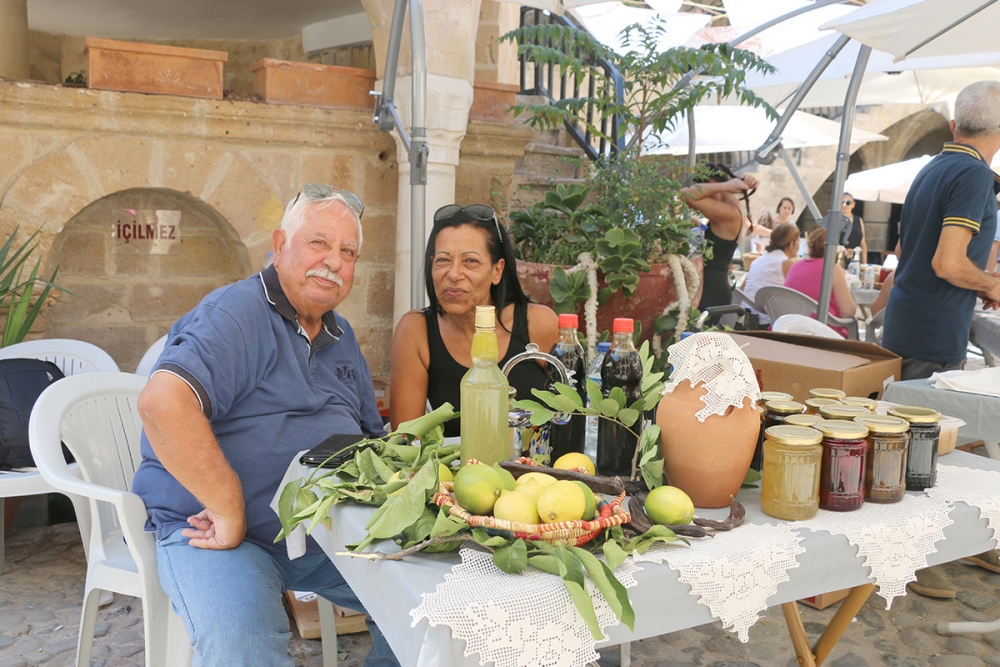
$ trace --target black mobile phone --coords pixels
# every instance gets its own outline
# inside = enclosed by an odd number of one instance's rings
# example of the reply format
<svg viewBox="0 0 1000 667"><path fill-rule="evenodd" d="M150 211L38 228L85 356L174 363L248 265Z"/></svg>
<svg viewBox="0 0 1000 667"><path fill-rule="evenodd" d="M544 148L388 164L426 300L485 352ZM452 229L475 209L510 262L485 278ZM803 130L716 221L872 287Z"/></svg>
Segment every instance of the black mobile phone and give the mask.
<svg viewBox="0 0 1000 667"><path fill-rule="evenodd" d="M365 439L366 436L359 434L334 434L301 456L299 460L301 464L314 467L337 468L353 458L355 451L355 444Z"/></svg>

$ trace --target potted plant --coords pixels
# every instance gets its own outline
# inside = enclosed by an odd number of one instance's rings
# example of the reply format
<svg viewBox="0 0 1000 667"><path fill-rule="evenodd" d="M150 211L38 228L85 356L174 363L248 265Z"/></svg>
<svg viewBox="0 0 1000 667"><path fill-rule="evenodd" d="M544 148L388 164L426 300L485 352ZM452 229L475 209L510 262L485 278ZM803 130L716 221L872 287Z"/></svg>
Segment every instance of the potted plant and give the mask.
<svg viewBox="0 0 1000 667"><path fill-rule="evenodd" d="M44 305L51 289L67 291L53 283L59 270L57 266L48 279L38 276L42 260L37 260L29 271L28 262L37 246L36 238L39 232L35 232L22 244L15 248L14 244L18 229L17 226L0 249L0 313L6 311L5 322L0 347L5 347L23 341ZM41 290L36 296L35 289L41 285Z"/></svg>
<svg viewBox="0 0 1000 667"><path fill-rule="evenodd" d="M692 113L697 104L710 95L733 98L743 104L773 109L743 85L747 72L771 72L771 66L751 52L721 44L708 44L699 48L675 47L660 52L658 44L666 28L659 18L651 26L631 25L621 32L621 49L611 50L579 28L550 24L525 25L500 38L517 43L520 57L557 67L562 74L578 83L589 77L593 84L579 87L594 93L549 104L525 104L514 107L534 128L555 129L566 123L581 125L593 136L613 142L600 128L600 117L617 113L628 141L622 150L600 157L592 165L587 185L558 186L536 205L509 214L524 265L520 272L527 291L563 312L577 310L583 302L588 344L592 354L601 324L644 299L635 297L645 276L659 275L661 282L650 290L655 293L655 314L639 316L653 332L652 345L657 357L661 356L660 333L678 337L688 327L700 288L700 261L688 259L690 254L712 252L691 237L692 214L677 193L700 169L673 158L654 157L644 153L657 145L657 134L671 128L681 113ZM606 72L592 65L599 57L611 62L624 79L621 95ZM543 271L529 262L551 262L569 267ZM598 318L597 306L607 306L608 314Z"/></svg>

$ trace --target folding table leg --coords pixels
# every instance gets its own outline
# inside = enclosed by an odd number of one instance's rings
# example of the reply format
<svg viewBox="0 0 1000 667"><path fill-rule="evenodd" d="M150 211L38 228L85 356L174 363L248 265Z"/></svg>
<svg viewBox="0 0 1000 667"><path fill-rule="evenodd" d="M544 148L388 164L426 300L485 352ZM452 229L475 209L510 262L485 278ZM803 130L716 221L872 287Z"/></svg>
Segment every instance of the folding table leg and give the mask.
<svg viewBox="0 0 1000 667"><path fill-rule="evenodd" d="M828 656L857 613L874 590L875 584L864 584L851 589L848 596L842 603L813 648L810 647L796 602L783 603L782 607L788 628L799 663L804 667L819 667Z"/></svg>
<svg viewBox="0 0 1000 667"><path fill-rule="evenodd" d="M619 663L620 667L630 667L631 663L630 652L630 642L622 642L619 647L620 651L619 658Z"/></svg>

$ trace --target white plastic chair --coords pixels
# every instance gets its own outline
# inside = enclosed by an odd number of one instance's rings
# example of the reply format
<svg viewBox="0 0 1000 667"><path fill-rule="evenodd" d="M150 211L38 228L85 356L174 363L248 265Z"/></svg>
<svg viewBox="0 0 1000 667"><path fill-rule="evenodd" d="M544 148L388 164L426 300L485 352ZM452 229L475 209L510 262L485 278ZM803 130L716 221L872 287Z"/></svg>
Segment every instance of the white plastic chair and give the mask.
<svg viewBox="0 0 1000 667"><path fill-rule="evenodd" d="M756 309L767 313L772 322L776 322L781 316L788 314L798 314L812 317L818 310L818 303L807 295L790 288L774 285L761 287L755 295ZM848 332L847 339L858 340L859 329L857 320L852 317L842 318L828 315L827 322L832 326L844 327Z"/></svg>
<svg viewBox="0 0 1000 667"><path fill-rule="evenodd" d="M59 367L65 376L94 372L118 372L119 368L113 358L101 348L87 342L69 339L44 339L19 343L0 349L0 360L19 358L29 358L51 361ZM0 575L4 568L4 539L3 534L4 498L43 494L56 491L42 477L38 472L0 472ZM89 547L86 536L89 531L89 508L83 500L71 496L86 551Z"/></svg>
<svg viewBox="0 0 1000 667"><path fill-rule="evenodd" d="M157 361L165 346L165 344L168 336L164 335L156 341L153 344L144 354L137 367L135 373L142 376L147 377L151 374Z"/></svg>
<svg viewBox="0 0 1000 667"><path fill-rule="evenodd" d="M872 342L881 345L882 332L884 324L885 307L877 313L866 323L865 338L865 342Z"/></svg>
<svg viewBox="0 0 1000 667"><path fill-rule="evenodd" d="M787 314L779 317L772 325L772 331L779 332L806 335L843 340L843 336L828 326L808 316L796 314Z"/></svg>

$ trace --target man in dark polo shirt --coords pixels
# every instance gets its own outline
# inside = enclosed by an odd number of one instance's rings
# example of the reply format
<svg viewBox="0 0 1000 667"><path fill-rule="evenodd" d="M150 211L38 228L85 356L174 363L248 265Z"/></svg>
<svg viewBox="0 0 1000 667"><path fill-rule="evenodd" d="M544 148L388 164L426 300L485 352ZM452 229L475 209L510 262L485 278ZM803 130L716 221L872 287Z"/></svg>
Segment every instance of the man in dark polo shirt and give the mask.
<svg viewBox="0 0 1000 667"><path fill-rule="evenodd" d="M364 609L337 569L310 537L305 556L290 561L283 543L272 543L281 526L269 504L294 454L315 445L333 433L379 435L383 433L369 370L349 323L333 310L350 292L362 241L360 218L364 207L354 195L320 184L307 184L287 207L280 228L273 233L274 265L245 280L216 290L170 328L166 346L137 404L143 421L142 460L132 488L145 502L149 518L147 529L156 532L158 573L161 585L184 622L202 666L293 667L286 644L291 633L280 596L285 589L311 590L344 607ZM374 645L365 666L399 665L385 640L369 618Z"/></svg>
<svg viewBox="0 0 1000 667"><path fill-rule="evenodd" d="M997 220L996 194L1000 191L1000 179L989 166L1000 145L1000 82L984 81L970 85L960 92L955 102L955 119L949 122L955 139L917 175L905 200L900 223L900 259L886 313L882 346L902 356L902 379L928 378L935 372L962 368L977 295L984 299L985 308L997 308L1000 298L1000 277L984 271L994 237Z"/></svg>

